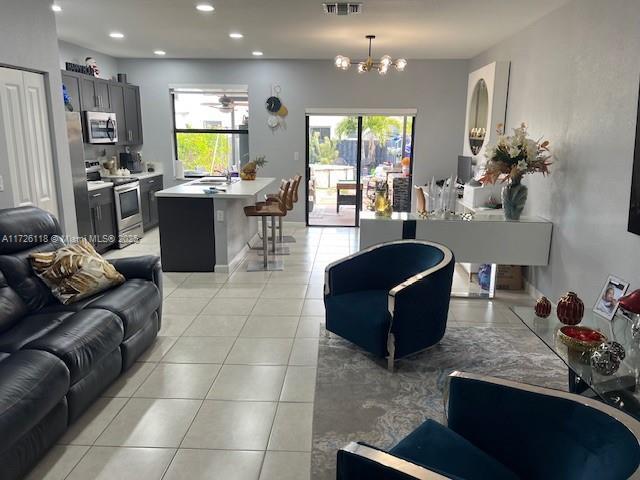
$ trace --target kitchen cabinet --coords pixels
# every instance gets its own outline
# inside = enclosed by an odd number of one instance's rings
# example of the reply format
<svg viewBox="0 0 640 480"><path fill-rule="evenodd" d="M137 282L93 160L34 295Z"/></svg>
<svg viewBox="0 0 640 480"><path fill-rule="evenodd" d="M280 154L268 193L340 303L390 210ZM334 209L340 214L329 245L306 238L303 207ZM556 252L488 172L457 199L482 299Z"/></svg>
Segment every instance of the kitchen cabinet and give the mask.
<svg viewBox="0 0 640 480"><path fill-rule="evenodd" d="M118 140L117 145L130 146L143 144L143 133L140 100L140 90L138 86L124 83L106 80L78 73L62 70L62 79L71 97L71 102L74 111L82 112L87 111L103 111L115 113L118 126Z"/></svg>
<svg viewBox="0 0 640 480"><path fill-rule="evenodd" d="M153 177L145 178L140 180L140 188L143 223L143 229L146 231L157 226L159 222L157 200L155 193L163 189L163 175L158 175Z"/></svg>
<svg viewBox="0 0 640 480"><path fill-rule="evenodd" d="M81 107L80 78L76 75L71 75L63 72L62 77L62 82L65 87L70 98L70 104L74 112L81 112Z"/></svg>
<svg viewBox="0 0 640 480"><path fill-rule="evenodd" d="M109 84L109 95L111 103L112 112L116 114L118 140L117 145L129 145L128 136L125 119L125 97L124 93L125 89L124 85L113 82Z"/></svg>
<svg viewBox="0 0 640 480"><path fill-rule="evenodd" d="M83 75L80 84L82 103L81 108L86 111L111 111L111 107L109 95L109 82L105 80L100 79Z"/></svg>
<svg viewBox="0 0 640 480"><path fill-rule="evenodd" d="M98 252L102 253L110 248L116 243L117 233L115 206L113 187L106 187L101 189L95 190L89 192L89 205L91 214L92 234L90 240Z"/></svg>
<svg viewBox="0 0 640 480"><path fill-rule="evenodd" d="M131 85L124 85L124 105L125 113L126 139L130 145L140 145L143 143L142 130L139 87Z"/></svg>

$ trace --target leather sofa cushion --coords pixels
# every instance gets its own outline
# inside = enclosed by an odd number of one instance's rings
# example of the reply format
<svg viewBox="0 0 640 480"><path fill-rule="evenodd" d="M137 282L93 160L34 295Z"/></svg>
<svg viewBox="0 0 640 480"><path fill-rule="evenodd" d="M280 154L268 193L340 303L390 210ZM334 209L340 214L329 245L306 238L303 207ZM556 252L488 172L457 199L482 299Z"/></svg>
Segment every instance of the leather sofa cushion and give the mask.
<svg viewBox="0 0 640 480"><path fill-rule="evenodd" d="M118 347L123 339L123 327L119 318L112 313L105 310L88 309L74 314L70 317L65 319L60 325L41 337L27 344L22 348L46 351L61 359L69 369L72 385L90 372L93 366Z"/></svg>
<svg viewBox="0 0 640 480"><path fill-rule="evenodd" d="M423 466L429 469L445 475L468 480L517 480L519 477L493 458L452 430L432 420L428 420L390 450L393 455Z"/></svg>
<svg viewBox="0 0 640 480"><path fill-rule="evenodd" d="M0 332L4 331L12 327L22 317L27 314L28 310L26 305L15 291L10 287L8 285L7 281L1 271L0 274Z"/></svg>
<svg viewBox="0 0 640 480"><path fill-rule="evenodd" d="M151 281L139 279L132 279L119 286L108 291L95 301L89 304L86 308L95 309L103 309L114 313L119 316L123 323L124 327L124 338L127 339L140 330L151 317L153 313L160 307L161 303L160 293L156 287Z"/></svg>
<svg viewBox="0 0 640 480"><path fill-rule="evenodd" d="M63 399L70 386L69 371L59 359L47 352L30 350L17 351L0 362L0 436L2 440L0 450L4 450L19 438L34 427Z"/></svg>
<svg viewBox="0 0 640 480"><path fill-rule="evenodd" d="M5 352L14 352L21 349L26 344L46 334L60 325L67 318L74 314L71 312L59 312L55 313L37 313L26 316L19 322L10 329L0 334L0 351Z"/></svg>
<svg viewBox="0 0 640 480"><path fill-rule="evenodd" d="M325 298L326 314L326 326L328 330L352 342L379 357L385 357L387 353L387 338L391 319L388 309L388 290L366 290L357 292L330 296Z"/></svg>
<svg viewBox="0 0 640 480"><path fill-rule="evenodd" d="M61 230L58 222L54 216L48 212L36 207L27 206L0 210L0 231L4 237L0 243L0 255L10 254L23 251L52 240L52 237L61 235Z"/></svg>
<svg viewBox="0 0 640 480"><path fill-rule="evenodd" d="M51 303L56 301L51 291L40 278L36 275L31 266L30 257L31 253L45 252L49 252L57 249L61 245L50 243L46 243L9 255L0 255L0 269L6 278L8 285L13 288L27 306L31 312L39 310Z"/></svg>

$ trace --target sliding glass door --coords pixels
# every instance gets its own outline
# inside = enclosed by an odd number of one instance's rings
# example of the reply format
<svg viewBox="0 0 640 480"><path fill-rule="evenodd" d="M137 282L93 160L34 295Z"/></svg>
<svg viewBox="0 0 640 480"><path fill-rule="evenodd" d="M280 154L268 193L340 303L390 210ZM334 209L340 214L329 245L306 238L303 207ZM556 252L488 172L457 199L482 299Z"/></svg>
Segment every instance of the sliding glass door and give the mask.
<svg viewBox="0 0 640 480"><path fill-rule="evenodd" d="M311 226L358 226L360 212L373 209L376 184L379 188L386 181L395 211L410 211L411 175L412 169L414 116L367 115L307 115L307 224Z"/></svg>

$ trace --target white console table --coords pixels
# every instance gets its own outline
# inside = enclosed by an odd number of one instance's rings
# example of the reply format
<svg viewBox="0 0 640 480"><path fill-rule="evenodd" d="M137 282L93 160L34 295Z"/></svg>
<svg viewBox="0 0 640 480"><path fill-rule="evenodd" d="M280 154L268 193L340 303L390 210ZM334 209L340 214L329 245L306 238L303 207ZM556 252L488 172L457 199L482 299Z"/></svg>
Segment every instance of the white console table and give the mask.
<svg viewBox="0 0 640 480"><path fill-rule="evenodd" d="M443 244L452 250L457 262L492 264L491 287L487 296L493 298L495 291L495 265L548 266L553 224L549 221L535 217L523 217L518 221L505 221L500 212L493 215L478 215L468 222L457 217L451 219L437 218L425 219L413 213L393 213L391 217L378 217L372 212L362 212L360 218L360 250L379 243L404 239L414 239L431 241Z"/></svg>

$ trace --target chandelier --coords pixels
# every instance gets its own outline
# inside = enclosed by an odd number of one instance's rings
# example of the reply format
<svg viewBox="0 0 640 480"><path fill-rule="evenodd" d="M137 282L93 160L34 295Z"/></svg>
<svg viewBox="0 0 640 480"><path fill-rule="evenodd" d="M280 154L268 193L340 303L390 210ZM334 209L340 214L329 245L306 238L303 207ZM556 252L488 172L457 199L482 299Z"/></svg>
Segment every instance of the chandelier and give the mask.
<svg viewBox="0 0 640 480"><path fill-rule="evenodd" d="M376 38L375 35L367 35L366 38L368 39L369 43L368 57L364 60L360 61L353 61L348 57L341 55L335 56L335 66L339 69L344 70L348 70L353 63L357 64L358 73L364 73L373 71L377 71L381 75L386 75L390 67L393 66L397 71L401 72L405 70L407 64L407 60L403 58L394 60L388 55L382 56L379 61L374 61L371 54L372 52L372 40Z"/></svg>

